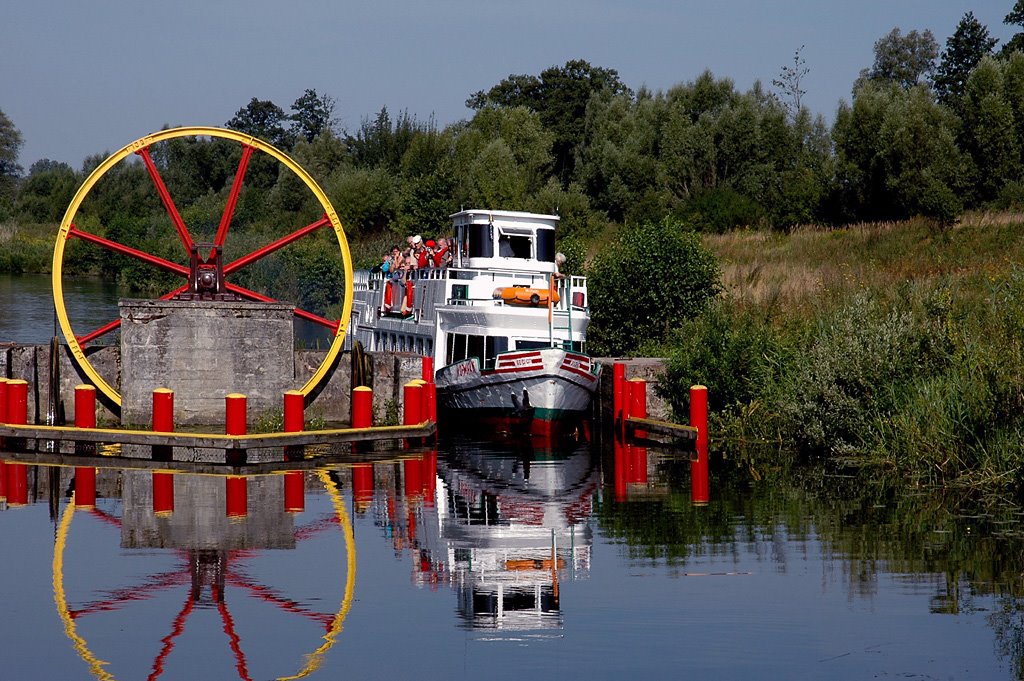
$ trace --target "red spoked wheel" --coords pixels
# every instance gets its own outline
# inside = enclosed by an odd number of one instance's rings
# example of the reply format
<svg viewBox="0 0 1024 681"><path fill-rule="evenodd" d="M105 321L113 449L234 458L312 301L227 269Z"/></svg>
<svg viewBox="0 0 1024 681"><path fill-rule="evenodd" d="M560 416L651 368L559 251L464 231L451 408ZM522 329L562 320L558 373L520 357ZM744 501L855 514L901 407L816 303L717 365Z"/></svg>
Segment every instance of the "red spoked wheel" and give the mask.
<svg viewBox="0 0 1024 681"><path fill-rule="evenodd" d="M266 264L287 246L317 238L317 233L328 226L334 231L338 252L330 268L344 281L319 283L331 295L316 295L318 303L338 312L333 320L326 310L295 308L296 319L327 329L331 335L330 347L321 364L299 391L308 396L324 379L344 344L345 325L352 308L352 263L348 243L341 224L325 193L305 170L280 150L254 137L231 130L207 127L187 127L164 130L138 139L107 158L88 177L73 198L60 225L54 251L52 277L55 311L64 336L77 364L104 396L120 407L122 395L88 360L84 346L118 329L121 320L115 319L87 332L75 333L64 300L64 262L69 241L79 240L152 271L150 281L164 288L159 298L166 301L188 290L194 268L187 264L197 250L223 251L225 258L222 267L224 290L243 299L264 302L277 302L280 294L245 284L245 275ZM153 242L131 244L108 225L98 224L81 225L75 222L81 208L106 175L116 176L132 155L138 156L166 214L162 225L148 225L150 234L166 228L168 240L180 242L179 256L154 251ZM222 191L190 198L186 211L181 209L163 177L169 163L162 156L166 143L185 137L198 143L227 144L221 159L238 160L229 184L227 171ZM275 230L269 238L265 228L257 233L236 216L240 200L245 197L246 177L255 170L266 184L268 173L274 178L273 189L283 201L306 207L292 212L306 223L295 228ZM227 192L218 220L210 220L211 205ZM274 281L273 269L263 273L262 282ZM256 237L266 239L258 245L252 243ZM311 204L319 215L312 217ZM186 281L176 286L176 277Z"/></svg>

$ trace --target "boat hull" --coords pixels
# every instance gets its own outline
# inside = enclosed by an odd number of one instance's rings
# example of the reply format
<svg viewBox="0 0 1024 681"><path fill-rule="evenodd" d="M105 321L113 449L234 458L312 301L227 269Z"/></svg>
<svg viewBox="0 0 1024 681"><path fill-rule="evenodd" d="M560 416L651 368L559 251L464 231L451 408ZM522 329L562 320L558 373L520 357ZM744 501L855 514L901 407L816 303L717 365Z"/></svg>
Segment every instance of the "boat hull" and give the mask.
<svg viewBox="0 0 1024 681"><path fill-rule="evenodd" d="M525 424L533 432L546 432L554 422L579 419L587 414L594 393L598 387L600 368L588 356L555 348L545 348L533 350L503 353L496 358L495 369L482 371L474 357L443 367L436 375L438 405L442 412L470 414L480 424L494 423Z"/></svg>

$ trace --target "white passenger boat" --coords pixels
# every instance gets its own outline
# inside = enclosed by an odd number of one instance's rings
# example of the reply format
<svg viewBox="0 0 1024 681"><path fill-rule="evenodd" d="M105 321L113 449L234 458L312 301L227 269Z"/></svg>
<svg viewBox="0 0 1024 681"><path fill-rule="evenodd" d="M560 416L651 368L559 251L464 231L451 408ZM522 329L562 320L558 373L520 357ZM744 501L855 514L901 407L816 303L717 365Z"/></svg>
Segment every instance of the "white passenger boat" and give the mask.
<svg viewBox="0 0 1024 681"><path fill-rule="evenodd" d="M358 272L354 287L353 336L368 350L410 352L433 357L439 410L471 413L481 420L498 419L528 426L532 432L548 432L550 425L585 416L597 386L601 367L586 354L586 333L589 322L588 294L585 276L558 276L555 261L555 232L558 216L507 211L465 210L452 216L454 233L450 266L416 270L408 282L396 282L379 273Z"/></svg>

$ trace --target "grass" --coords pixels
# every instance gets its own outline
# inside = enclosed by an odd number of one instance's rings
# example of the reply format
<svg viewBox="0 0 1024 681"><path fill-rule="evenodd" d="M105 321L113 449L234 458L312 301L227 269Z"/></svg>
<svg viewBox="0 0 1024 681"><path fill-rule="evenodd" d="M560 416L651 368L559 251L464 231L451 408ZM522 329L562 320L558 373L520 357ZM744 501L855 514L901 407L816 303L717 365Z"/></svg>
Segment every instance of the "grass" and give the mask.
<svg viewBox="0 0 1024 681"><path fill-rule="evenodd" d="M739 442L780 442L801 455L890 474L914 482L979 487L1016 493L1024 489L1020 445L1024 425L1024 215L1017 213L969 213L953 228L939 229L923 221L858 225L836 230L802 228L789 234L742 232L704 237L706 245L720 258L726 293L702 318L684 322L665 350L671 357L665 394L679 414L688 411L685 387L698 381L709 385L720 446L736 448Z"/></svg>

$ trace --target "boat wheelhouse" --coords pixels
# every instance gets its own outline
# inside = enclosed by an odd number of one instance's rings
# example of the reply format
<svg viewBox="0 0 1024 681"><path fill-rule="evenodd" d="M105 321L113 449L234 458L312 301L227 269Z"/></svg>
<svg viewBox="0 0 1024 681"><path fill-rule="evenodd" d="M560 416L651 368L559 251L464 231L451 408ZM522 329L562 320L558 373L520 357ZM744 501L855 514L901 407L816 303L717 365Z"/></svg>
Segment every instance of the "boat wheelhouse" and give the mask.
<svg viewBox="0 0 1024 681"><path fill-rule="evenodd" d="M472 410L482 417L514 417L541 424L585 414L597 386L600 368L586 353L586 333L589 320L586 277L559 275L555 261L555 232L558 216L509 211L465 210L453 215L452 263L448 266L414 270L406 280L377 273L357 272L352 324L353 335L367 350L409 352L433 357L440 410Z"/></svg>

